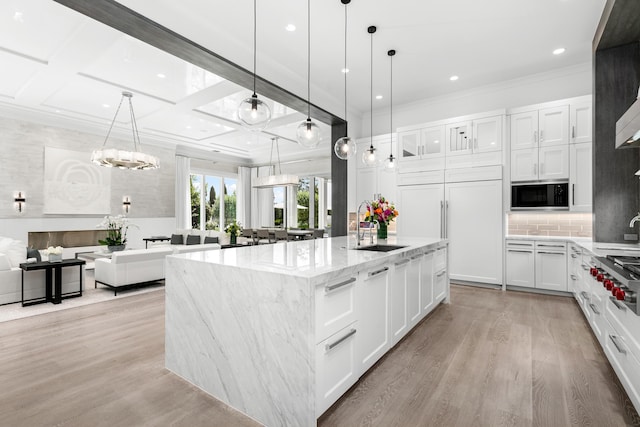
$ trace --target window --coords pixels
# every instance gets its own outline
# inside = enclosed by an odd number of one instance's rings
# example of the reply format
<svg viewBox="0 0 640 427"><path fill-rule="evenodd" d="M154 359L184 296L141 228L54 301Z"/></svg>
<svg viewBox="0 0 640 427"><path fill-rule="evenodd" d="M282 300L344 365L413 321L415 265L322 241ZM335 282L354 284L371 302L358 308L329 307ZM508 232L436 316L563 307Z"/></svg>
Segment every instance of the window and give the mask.
<svg viewBox="0 0 640 427"><path fill-rule="evenodd" d="M191 208L191 224L193 229L208 230L223 230L227 223L236 219L236 193L237 179L234 177L228 177L191 173L190 178Z"/></svg>

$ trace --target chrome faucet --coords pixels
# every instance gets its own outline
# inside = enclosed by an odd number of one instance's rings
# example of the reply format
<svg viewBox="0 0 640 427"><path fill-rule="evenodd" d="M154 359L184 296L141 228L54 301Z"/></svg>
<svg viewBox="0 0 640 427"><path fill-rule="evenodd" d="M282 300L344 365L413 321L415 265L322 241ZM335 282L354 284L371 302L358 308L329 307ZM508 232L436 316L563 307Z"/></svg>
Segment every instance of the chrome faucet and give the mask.
<svg viewBox="0 0 640 427"><path fill-rule="evenodd" d="M640 221L640 211L637 215L631 219L629 226L631 228L633 228L635 223L635 222Z"/></svg>
<svg viewBox="0 0 640 427"><path fill-rule="evenodd" d="M357 211L356 224L356 238L357 246L360 246L360 241L364 239L364 232L361 238L360 233L360 211L363 205L370 206L370 202L366 200L365 200L359 204ZM370 239L372 245L373 243L373 239L372 230L371 232L372 227L368 227L370 228Z"/></svg>

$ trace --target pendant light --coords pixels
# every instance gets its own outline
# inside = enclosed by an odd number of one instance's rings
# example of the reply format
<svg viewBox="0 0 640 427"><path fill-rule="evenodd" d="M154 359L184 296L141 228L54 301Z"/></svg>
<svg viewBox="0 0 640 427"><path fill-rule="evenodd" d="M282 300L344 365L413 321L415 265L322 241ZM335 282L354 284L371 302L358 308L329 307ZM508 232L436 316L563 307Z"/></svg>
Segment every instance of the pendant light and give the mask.
<svg viewBox="0 0 640 427"><path fill-rule="evenodd" d="M101 149L92 151L91 161L95 164L105 167L115 167L120 169L147 170L159 168L159 160L156 156L145 154L140 151L140 139L138 131L137 122L135 118L132 102L133 93L123 90L121 98L112 122L103 143ZM128 99L129 110L132 129L134 150L132 151L116 149L106 149L105 147L116 121L117 116L125 98Z"/></svg>
<svg viewBox="0 0 640 427"><path fill-rule="evenodd" d="M237 111L238 117L246 129L253 131L260 131L264 129L271 119L271 111L268 105L264 102L258 99L256 92L256 48L257 40L256 31L257 23L256 0L254 0L253 5L254 16L253 49L253 95L243 100L240 104Z"/></svg>
<svg viewBox="0 0 640 427"><path fill-rule="evenodd" d="M356 154L356 145L354 140L347 136L345 136L340 138L335 142L334 149L335 154L339 159L346 160ZM347 123L347 69L347 6L351 0L341 0L341 3L345 5L345 14L344 37L345 46L344 51L344 104L345 110L344 119Z"/></svg>
<svg viewBox="0 0 640 427"><path fill-rule="evenodd" d="M308 13L308 28L307 51L308 55L307 62L307 87L308 89L307 94L308 114L307 119L298 126L296 134L298 143L307 148L313 148L317 147L321 139L321 132L319 127L311 120L310 115L310 53L311 45L310 41L311 31L310 24L311 20L310 5L310 0L307 1Z"/></svg>
<svg viewBox="0 0 640 427"><path fill-rule="evenodd" d="M370 71L370 90L371 88L370 97L371 118L370 129L370 136L371 140L370 147L363 153L362 160L363 163L368 166L373 166L377 163L376 150L373 146L373 35L377 30L375 26L368 26L368 32L371 37L371 48Z"/></svg>
<svg viewBox="0 0 640 427"><path fill-rule="evenodd" d="M394 50L389 50L387 53L390 58L390 153L389 157L384 159L383 166L383 171L392 173L397 171L397 159L393 155L393 132L394 134L393 125L393 57L397 52Z"/></svg>

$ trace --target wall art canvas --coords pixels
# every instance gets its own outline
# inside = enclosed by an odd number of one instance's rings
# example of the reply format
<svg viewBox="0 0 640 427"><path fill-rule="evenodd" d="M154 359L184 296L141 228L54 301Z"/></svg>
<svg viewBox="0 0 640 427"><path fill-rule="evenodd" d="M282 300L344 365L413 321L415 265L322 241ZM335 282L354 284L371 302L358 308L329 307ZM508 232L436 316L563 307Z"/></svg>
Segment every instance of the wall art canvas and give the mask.
<svg viewBox="0 0 640 427"><path fill-rule="evenodd" d="M90 162L90 153L67 150L49 147L45 147L44 170L44 214L93 214L104 215L110 213L111 184L111 170L94 164Z"/></svg>

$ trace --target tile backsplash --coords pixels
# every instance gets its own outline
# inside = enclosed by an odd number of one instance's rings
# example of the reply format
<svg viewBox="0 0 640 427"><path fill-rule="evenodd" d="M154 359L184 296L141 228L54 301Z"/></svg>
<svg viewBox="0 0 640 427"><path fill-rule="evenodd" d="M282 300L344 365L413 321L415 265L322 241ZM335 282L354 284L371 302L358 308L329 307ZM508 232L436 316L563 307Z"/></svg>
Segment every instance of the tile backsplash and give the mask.
<svg viewBox="0 0 640 427"><path fill-rule="evenodd" d="M507 235L513 235L555 236L578 237L592 237L592 213L544 213L511 213L507 214Z"/></svg>

